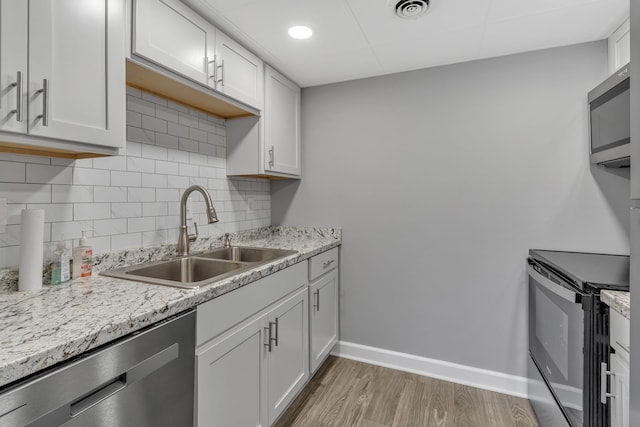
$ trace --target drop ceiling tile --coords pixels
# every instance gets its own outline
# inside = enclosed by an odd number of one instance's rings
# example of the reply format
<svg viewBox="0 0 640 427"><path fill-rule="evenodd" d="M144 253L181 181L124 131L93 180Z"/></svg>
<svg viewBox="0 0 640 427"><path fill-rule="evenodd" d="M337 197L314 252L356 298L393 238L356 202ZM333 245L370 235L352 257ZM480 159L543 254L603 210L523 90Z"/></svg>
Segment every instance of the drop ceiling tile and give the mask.
<svg viewBox="0 0 640 427"><path fill-rule="evenodd" d="M492 23L488 25L483 39L482 48L485 54L491 56L507 54L567 45L602 39L607 37L624 19L625 14L607 4L594 2L579 8L567 8L550 12L533 15L528 15Z"/></svg>
<svg viewBox="0 0 640 427"><path fill-rule="evenodd" d="M394 7L395 1L379 0L346 0L352 11L355 18L371 45L377 45L386 44L390 42L399 44L428 42L431 36L438 33L457 31L465 31L465 29L484 25L492 3L487 1L469 0L433 0L426 14L414 19L403 19L396 16Z"/></svg>

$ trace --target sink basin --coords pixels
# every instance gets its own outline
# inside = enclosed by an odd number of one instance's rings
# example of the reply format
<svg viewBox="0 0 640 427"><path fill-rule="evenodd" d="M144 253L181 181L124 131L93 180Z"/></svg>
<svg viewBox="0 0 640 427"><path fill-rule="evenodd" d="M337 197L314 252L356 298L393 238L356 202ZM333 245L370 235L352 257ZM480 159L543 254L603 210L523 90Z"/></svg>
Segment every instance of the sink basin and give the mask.
<svg viewBox="0 0 640 427"><path fill-rule="evenodd" d="M268 262L283 257L291 255L296 253L296 251L264 248L242 247L231 247L227 248L220 248L210 252L199 254L197 256L202 258L233 261L240 262L254 263L261 262L259 263Z"/></svg>
<svg viewBox="0 0 640 427"><path fill-rule="evenodd" d="M297 253L297 251L262 248L232 247L218 249L208 252L175 259L146 263L102 272L101 275L161 285L190 289L196 289L200 287L256 267L262 264Z"/></svg>
<svg viewBox="0 0 640 427"><path fill-rule="evenodd" d="M212 260L197 258L183 258L175 260L163 262L155 265L129 270L126 274L133 276L140 276L152 279L160 279L185 283L191 283L198 282L230 272L244 267L244 264L233 262L216 262Z"/></svg>

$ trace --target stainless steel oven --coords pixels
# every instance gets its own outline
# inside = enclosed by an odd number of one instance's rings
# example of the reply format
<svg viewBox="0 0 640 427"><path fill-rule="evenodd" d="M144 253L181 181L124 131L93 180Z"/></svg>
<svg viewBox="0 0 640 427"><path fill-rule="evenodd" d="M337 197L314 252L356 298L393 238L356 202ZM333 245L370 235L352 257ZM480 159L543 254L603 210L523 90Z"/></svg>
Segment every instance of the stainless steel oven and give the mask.
<svg viewBox="0 0 640 427"><path fill-rule="evenodd" d="M608 307L599 301L600 289L628 289L628 272L629 260L627 256L532 250L528 262L529 292L529 393L531 404L542 426L603 427L609 426L609 411L607 403L600 400L600 375L601 363L609 363Z"/></svg>

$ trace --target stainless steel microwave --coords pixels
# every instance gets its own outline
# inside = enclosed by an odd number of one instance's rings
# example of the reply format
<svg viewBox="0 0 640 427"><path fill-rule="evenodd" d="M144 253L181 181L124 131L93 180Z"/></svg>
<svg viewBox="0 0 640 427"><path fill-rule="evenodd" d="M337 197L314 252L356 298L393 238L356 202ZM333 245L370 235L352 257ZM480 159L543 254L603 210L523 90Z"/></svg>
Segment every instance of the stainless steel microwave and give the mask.
<svg viewBox="0 0 640 427"><path fill-rule="evenodd" d="M589 123L590 157L591 163L611 167L629 167L630 162L630 68L628 64L621 68L591 91L588 95L589 111Z"/></svg>

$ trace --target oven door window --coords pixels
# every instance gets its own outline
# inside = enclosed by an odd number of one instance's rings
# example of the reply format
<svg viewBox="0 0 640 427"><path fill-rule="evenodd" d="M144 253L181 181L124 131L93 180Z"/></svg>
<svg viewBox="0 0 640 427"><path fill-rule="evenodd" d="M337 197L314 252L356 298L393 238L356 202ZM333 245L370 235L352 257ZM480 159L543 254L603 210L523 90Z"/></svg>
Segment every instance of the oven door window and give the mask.
<svg viewBox="0 0 640 427"><path fill-rule="evenodd" d="M560 290L561 286L545 278L539 279L545 281L544 287L535 277L529 276L529 344L530 352L566 415L571 420L576 421L575 425L581 425L583 402L583 374L584 358L583 354L584 340L584 312L580 303L573 302L566 298L566 287L563 297L562 293L554 292L553 286Z"/></svg>

